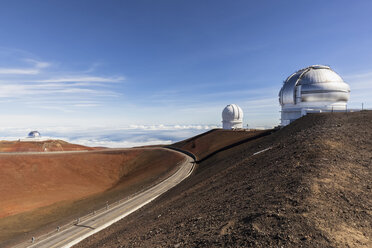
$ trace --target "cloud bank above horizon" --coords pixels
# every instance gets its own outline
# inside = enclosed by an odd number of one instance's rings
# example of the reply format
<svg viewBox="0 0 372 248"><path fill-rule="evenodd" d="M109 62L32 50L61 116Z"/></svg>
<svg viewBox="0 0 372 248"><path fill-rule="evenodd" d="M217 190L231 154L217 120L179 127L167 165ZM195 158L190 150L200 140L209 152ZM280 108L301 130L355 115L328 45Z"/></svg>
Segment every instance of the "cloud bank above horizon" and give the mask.
<svg viewBox="0 0 372 248"><path fill-rule="evenodd" d="M63 127L51 127L38 130L41 134L41 140L52 139L58 139L66 141L70 143L78 144L86 146L95 147L124 148L140 146L155 145L161 144L166 145L174 143L191 137L207 131L214 128L219 128L218 126L210 125L131 125L126 127L118 128L99 127L93 128ZM14 141L20 139L23 141L32 140L26 138L28 133L33 130L22 128L0 128L0 140Z"/></svg>

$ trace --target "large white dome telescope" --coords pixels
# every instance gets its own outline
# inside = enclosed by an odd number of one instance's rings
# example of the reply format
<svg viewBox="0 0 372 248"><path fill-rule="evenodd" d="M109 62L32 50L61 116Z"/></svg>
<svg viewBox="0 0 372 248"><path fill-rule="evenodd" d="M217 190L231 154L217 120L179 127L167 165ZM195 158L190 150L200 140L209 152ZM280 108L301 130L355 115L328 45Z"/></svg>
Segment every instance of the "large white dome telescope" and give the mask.
<svg viewBox="0 0 372 248"><path fill-rule="evenodd" d="M243 128L243 112L241 108L237 105L235 104L228 104L224 109L222 113L222 117L223 129L234 129Z"/></svg>
<svg viewBox="0 0 372 248"><path fill-rule="evenodd" d="M313 113L337 111L345 111L347 108L347 104L350 94L350 89L349 85L345 83L341 77L328 66L320 65L313 65L295 72L286 79L279 93L279 101L282 108L281 115L281 125L284 126L289 124L296 119L308 113Z"/></svg>

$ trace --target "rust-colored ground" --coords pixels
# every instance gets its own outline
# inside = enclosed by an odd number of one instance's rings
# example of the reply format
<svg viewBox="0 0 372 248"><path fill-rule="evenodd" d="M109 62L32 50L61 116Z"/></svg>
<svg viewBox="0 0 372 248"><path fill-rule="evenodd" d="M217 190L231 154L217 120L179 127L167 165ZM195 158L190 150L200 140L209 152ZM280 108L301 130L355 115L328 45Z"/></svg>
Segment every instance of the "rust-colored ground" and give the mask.
<svg viewBox="0 0 372 248"><path fill-rule="evenodd" d="M48 140L44 141L0 141L0 152L35 152L58 151L69 151L90 150L94 150L97 148L88 147L75 144L71 144L67 142L60 140Z"/></svg>
<svg viewBox="0 0 372 248"><path fill-rule="evenodd" d="M151 149L121 149L94 151L78 153L50 154L46 153L38 154L0 154L0 246L11 243L13 239L29 236L31 231L35 233L64 223L103 206L107 200L111 202L150 185L168 174L183 157L173 152L157 148Z"/></svg>
<svg viewBox="0 0 372 248"><path fill-rule="evenodd" d="M0 155L0 218L52 204L59 201L70 200L76 199L108 189L115 185L121 177L131 172L134 168L133 159L143 153L139 150L124 150L119 153L113 154L108 154L103 152L70 154L54 154L50 155L46 154L36 155Z"/></svg>
<svg viewBox="0 0 372 248"><path fill-rule="evenodd" d="M193 175L158 199L124 219L80 243L76 247L235 247L372 247L372 110L352 113L311 114L297 120L290 125L268 136L259 138L220 152L201 162ZM252 154L270 147L271 149L256 155Z"/></svg>

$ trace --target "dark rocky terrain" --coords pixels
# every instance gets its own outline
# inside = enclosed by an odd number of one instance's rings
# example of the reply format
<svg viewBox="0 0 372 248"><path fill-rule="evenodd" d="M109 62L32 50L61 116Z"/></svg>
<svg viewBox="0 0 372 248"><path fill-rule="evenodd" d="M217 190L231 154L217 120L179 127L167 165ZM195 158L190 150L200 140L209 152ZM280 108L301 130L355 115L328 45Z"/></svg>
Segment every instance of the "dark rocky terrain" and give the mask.
<svg viewBox="0 0 372 248"><path fill-rule="evenodd" d="M75 247L251 247L372 247L372 111L364 111L353 113L312 114L304 117L271 135L256 139L216 154L199 164L194 175L155 201L117 223L80 243ZM256 155L253 153L270 147L271 149Z"/></svg>
<svg viewBox="0 0 372 248"><path fill-rule="evenodd" d="M241 144L256 138L262 136L269 134L273 130L256 130L252 129L248 130L241 129L232 131L231 130L217 129L213 129L209 131L190 138L176 143L171 145L171 147L180 149L192 153L198 161L204 160L216 153L231 147Z"/></svg>

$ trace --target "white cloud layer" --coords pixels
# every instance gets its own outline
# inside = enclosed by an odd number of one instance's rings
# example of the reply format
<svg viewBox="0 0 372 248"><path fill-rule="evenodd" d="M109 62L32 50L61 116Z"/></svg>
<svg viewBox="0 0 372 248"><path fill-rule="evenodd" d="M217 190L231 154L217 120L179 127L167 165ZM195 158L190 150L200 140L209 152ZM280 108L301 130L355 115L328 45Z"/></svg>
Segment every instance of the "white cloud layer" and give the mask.
<svg viewBox="0 0 372 248"><path fill-rule="evenodd" d="M86 129L75 127L46 127L38 130L44 139L60 139L72 143L95 147L99 147L122 148L140 146L162 144L169 144L177 142L207 131L213 128L218 128L214 125L131 125L119 128L109 127L99 127ZM16 140L25 138L29 132L34 130L23 128L18 128L2 127L0 130L0 140Z"/></svg>

